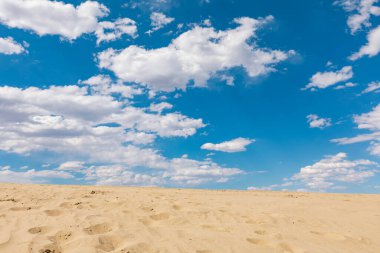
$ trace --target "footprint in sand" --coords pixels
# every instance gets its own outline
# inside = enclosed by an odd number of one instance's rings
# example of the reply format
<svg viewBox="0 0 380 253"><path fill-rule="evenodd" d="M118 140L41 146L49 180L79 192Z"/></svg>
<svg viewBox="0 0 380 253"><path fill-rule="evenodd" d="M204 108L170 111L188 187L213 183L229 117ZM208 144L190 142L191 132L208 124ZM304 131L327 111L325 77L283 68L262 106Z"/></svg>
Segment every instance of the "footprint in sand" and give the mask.
<svg viewBox="0 0 380 253"><path fill-rule="evenodd" d="M13 207L8 210L15 211L27 211L32 209L32 207Z"/></svg>
<svg viewBox="0 0 380 253"><path fill-rule="evenodd" d="M348 238L346 236L336 233L327 232L327 233L320 232L316 231L310 231L311 233L325 237L327 239L338 241L344 241Z"/></svg>
<svg viewBox="0 0 380 253"><path fill-rule="evenodd" d="M150 218L156 221L165 220L169 218L170 217L169 214L165 213L158 213L160 214L152 215L151 214Z"/></svg>
<svg viewBox="0 0 380 253"><path fill-rule="evenodd" d="M47 216L58 216L62 214L62 211L58 210L54 209L56 210L47 210L43 211L45 212Z"/></svg>
<svg viewBox="0 0 380 253"><path fill-rule="evenodd" d="M31 228L27 231L32 234L37 234L42 232L43 230L43 228L41 227L35 227Z"/></svg>
<svg viewBox="0 0 380 253"><path fill-rule="evenodd" d="M99 244L97 247L97 248L106 252L110 252L115 250L122 240L122 239L117 236L100 236L99 239Z"/></svg>
<svg viewBox="0 0 380 253"><path fill-rule="evenodd" d="M247 241L252 244L257 245L263 246L266 245L266 241L261 239L255 238L246 238Z"/></svg>
<svg viewBox="0 0 380 253"><path fill-rule="evenodd" d="M283 253L305 253L305 251L304 250L297 247L292 246L287 243L279 243L277 246L278 249L282 250Z"/></svg>
<svg viewBox="0 0 380 253"><path fill-rule="evenodd" d="M131 246L127 248L121 250L121 253L156 253L159 251L154 249L146 243L138 243L138 244Z"/></svg>
<svg viewBox="0 0 380 253"><path fill-rule="evenodd" d="M262 235L266 235L269 233L267 231L263 230L257 230L256 229L255 234Z"/></svg>
<svg viewBox="0 0 380 253"><path fill-rule="evenodd" d="M68 240L72 237L73 233L71 231L61 230L62 231L58 231L54 236L54 241L59 242L64 242Z"/></svg>
<svg viewBox="0 0 380 253"><path fill-rule="evenodd" d="M85 232L90 235L103 234L107 233L113 230L110 224L108 223L101 223L99 224L95 224L97 225L90 226L84 229Z"/></svg>
<svg viewBox="0 0 380 253"><path fill-rule="evenodd" d="M171 207L175 210L180 210L183 208L179 205L176 205L176 204Z"/></svg>

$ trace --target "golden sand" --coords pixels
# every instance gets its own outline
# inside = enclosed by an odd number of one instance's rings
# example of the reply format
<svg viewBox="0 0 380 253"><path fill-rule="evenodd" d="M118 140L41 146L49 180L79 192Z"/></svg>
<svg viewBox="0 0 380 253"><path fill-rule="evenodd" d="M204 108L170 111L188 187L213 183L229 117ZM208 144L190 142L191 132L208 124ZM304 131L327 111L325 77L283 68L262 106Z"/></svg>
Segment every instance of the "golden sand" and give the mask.
<svg viewBox="0 0 380 253"><path fill-rule="evenodd" d="M219 191L176 189L113 187L32 185L0 184L0 253L40 252L49 253L88 253L103 252L134 253L179 252L200 253L338 253L380 253L380 195L335 194L243 191Z"/></svg>

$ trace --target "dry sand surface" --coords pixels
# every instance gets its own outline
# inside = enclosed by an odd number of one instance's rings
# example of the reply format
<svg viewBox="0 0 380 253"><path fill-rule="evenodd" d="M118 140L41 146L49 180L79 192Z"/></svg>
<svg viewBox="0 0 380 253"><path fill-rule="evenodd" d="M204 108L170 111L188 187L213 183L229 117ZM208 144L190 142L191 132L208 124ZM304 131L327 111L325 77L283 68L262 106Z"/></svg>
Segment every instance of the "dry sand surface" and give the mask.
<svg viewBox="0 0 380 253"><path fill-rule="evenodd" d="M380 195L358 195L244 191L217 191L174 189L117 187L71 186L29 185L0 184L0 253L40 252L47 253L89 253L97 252L142 253L164 252L215 253L275 252L288 253L380 253Z"/></svg>

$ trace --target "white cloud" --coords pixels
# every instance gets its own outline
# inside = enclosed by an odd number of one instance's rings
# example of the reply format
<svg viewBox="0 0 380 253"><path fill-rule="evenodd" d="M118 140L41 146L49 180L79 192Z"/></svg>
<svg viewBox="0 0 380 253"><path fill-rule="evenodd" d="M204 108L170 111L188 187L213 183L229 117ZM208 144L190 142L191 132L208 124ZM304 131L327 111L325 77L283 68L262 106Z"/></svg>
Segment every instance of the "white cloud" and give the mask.
<svg viewBox="0 0 380 253"><path fill-rule="evenodd" d="M336 84L342 82L346 81L352 78L354 74L351 66L346 66L341 69L342 70L323 72L318 72L315 74L310 78L310 82L304 89L304 90L311 89L312 91L318 89L316 88L323 89Z"/></svg>
<svg viewBox="0 0 380 253"><path fill-rule="evenodd" d="M26 171L19 171L11 170L9 167L8 169L0 170L0 182L24 183L39 183L46 182L46 180L54 178L63 179L69 179L74 178L72 177L74 176L69 173L64 171L46 170L37 170L33 169Z"/></svg>
<svg viewBox="0 0 380 253"><path fill-rule="evenodd" d="M224 168L208 159L201 161L194 160L184 157L172 159L170 165L170 169L163 174L163 177L169 179L169 180L178 184L182 184L195 185L211 181L218 182L226 182L229 177L241 174L244 174L244 172L237 168Z"/></svg>
<svg viewBox="0 0 380 253"><path fill-rule="evenodd" d="M75 171L73 172L81 171L84 167L84 162L80 161L67 161L67 162L60 164L57 170L66 171Z"/></svg>
<svg viewBox="0 0 380 253"><path fill-rule="evenodd" d="M380 51L380 26L378 26L370 31L367 36L367 44L361 47L358 52L355 53L348 58L351 60L356 60L364 56L367 56L372 57L377 55Z"/></svg>
<svg viewBox="0 0 380 253"><path fill-rule="evenodd" d="M124 103L105 93L93 92L87 87L72 86L52 86L45 89L32 87L25 89L13 87L0 87L0 117L2 121L0 132L2 139L0 143L0 150L9 153L16 153L22 155L46 151L53 152L72 159L51 170L19 172L11 171L7 168L3 169L1 180L10 181L26 182L55 177L60 178L72 178L71 173L76 173L76 179L93 181L98 184L128 184L132 185L183 184L195 185L210 181L224 182L233 176L244 172L236 168L228 168L221 166L210 160L200 161L189 159L184 157L171 159L162 156L157 149L135 146L140 145L152 144L157 136L166 137L185 137L195 134L198 129L204 126L202 119L193 119L178 113L148 113L149 109L133 107L128 102ZM154 171L144 174L133 170L141 167ZM104 167L92 167L85 164L104 164ZM78 173L83 175L77 177Z"/></svg>
<svg viewBox="0 0 380 253"><path fill-rule="evenodd" d="M256 140L239 137L235 139L216 144L210 143L206 143L201 146L201 149L209 150L226 152L231 153L245 151L247 146L255 141Z"/></svg>
<svg viewBox="0 0 380 253"><path fill-rule="evenodd" d="M221 166L210 160L199 161L190 159L186 157L176 158L168 158L152 147L140 147L140 145L152 144L157 137L185 137L195 134L198 129L205 126L201 119L193 119L178 113L162 113L163 108L169 105L152 106L160 112L148 113L152 109L132 107L127 100L117 100L120 95L113 97L107 92L94 91L87 86L83 87L73 85L67 86L40 88L31 87L24 89L13 87L0 87L0 117L2 121L0 132L2 139L0 143L0 150L9 153L16 153L20 155L49 151L71 159L53 169L47 170L30 170L21 172L13 171L8 167L1 168L0 180L16 182L44 182L50 178L60 178L64 179L73 178L72 172L77 180L85 180L100 184L157 185L194 185L212 181L221 183L225 182L235 175L242 174L242 170ZM103 75L86 82L92 87L107 80ZM136 171L142 168L148 171L143 173ZM100 166L91 166L87 164L103 164Z"/></svg>
<svg viewBox="0 0 380 253"><path fill-rule="evenodd" d="M119 94L123 96L125 98L132 98L136 95L139 95L143 93L143 89L129 85L125 85L120 81L119 81L115 83L109 76L105 75L97 75L85 80L79 83L88 85L92 92L93 93L104 95L112 95Z"/></svg>
<svg viewBox="0 0 380 253"><path fill-rule="evenodd" d="M108 8L99 2L93 1L86 1L76 6L59 1L41 0L0 0L0 23L12 28L17 28L31 31L41 36L48 35L58 35L65 39L72 40L76 39L84 34L96 33L98 44L103 41L111 41L120 38L124 33L136 38L137 27L135 21L127 18L119 18L112 22L108 21L99 22L99 19L106 17L110 12Z"/></svg>
<svg viewBox="0 0 380 253"><path fill-rule="evenodd" d="M347 83L341 85L337 85L339 86L334 87L334 89L339 90L348 88L357 86L357 84L351 82L347 82Z"/></svg>
<svg viewBox="0 0 380 253"><path fill-rule="evenodd" d="M348 137L333 139L330 141L340 144L351 144L361 142L369 141L377 139L379 136L380 138L380 132L373 132L375 133L366 134L362 134L354 137L348 138Z"/></svg>
<svg viewBox="0 0 380 253"><path fill-rule="evenodd" d="M59 1L39 0L31 0L27 1L23 0L2 0L0 3L0 22L10 27L30 30L41 36L44 35L59 35L70 40L75 39L86 33L91 33L95 31L98 25L98 19L108 15L109 11L104 5L94 1L86 1L75 7L74 5L64 3Z"/></svg>
<svg viewBox="0 0 380 253"><path fill-rule="evenodd" d="M125 135L125 140L126 142L130 142L137 145L142 144L144 145L149 144L154 142L156 138L156 135L143 132L139 132L135 131L131 130L133 131L128 131Z"/></svg>
<svg viewBox="0 0 380 253"><path fill-rule="evenodd" d="M127 128L133 128L139 131L151 133L155 133L162 137L187 137L195 134L198 128L203 128L205 125L201 119L192 119L185 116L179 113L168 113L163 115L159 114L154 114L146 113L144 109L140 108L132 107L126 107L122 113L111 115L110 120L114 122L118 122L122 125Z"/></svg>
<svg viewBox="0 0 380 253"><path fill-rule="evenodd" d="M137 28L136 23L135 21L128 18L120 18L114 21L115 22L107 21L99 22L98 26L95 32L95 33L97 37L97 44L99 44L104 41L106 42L111 41L113 41L122 37L122 35L126 34L134 38L137 37Z"/></svg>
<svg viewBox="0 0 380 253"><path fill-rule="evenodd" d="M87 169L84 179L88 181L94 181L98 185L126 185L135 186L133 185L142 186L155 186L164 184L162 177L148 174L137 173L130 170L122 166L118 165L113 165L111 166L92 166Z"/></svg>
<svg viewBox="0 0 380 253"><path fill-rule="evenodd" d="M137 172L125 166L117 165L87 166L82 172L83 176L81 178L88 181L92 181L100 185L141 185L139 186L170 185L181 186L188 185L193 186L212 181L213 182L222 183L226 182L233 176L244 174L242 170L235 168L226 168L221 166L210 160L199 161L190 159L185 157L168 160L168 165L165 169L161 170L148 171L144 173Z"/></svg>
<svg viewBox="0 0 380 253"><path fill-rule="evenodd" d="M119 50L109 49L100 53L98 57L100 67L108 69L112 71L121 79L125 81L139 83L145 85L154 90L171 91L175 89L186 89L189 82L193 81L195 86L200 87L206 86L208 80L218 72L222 71L235 67L244 67L250 77L255 77L275 71L274 66L278 63L287 59L294 51L287 52L257 47L256 43L248 45L248 41L256 38L256 30L260 28L265 24L273 20L271 16L264 19L240 18L233 20L238 24L238 28L222 31L217 31L213 28L196 26L190 30L182 34L171 42L169 46L156 49L147 49L136 46L130 46L123 50Z"/></svg>
<svg viewBox="0 0 380 253"><path fill-rule="evenodd" d="M375 131L380 131L380 104L379 104L370 112L359 115L355 115L354 118L355 123L357 124L359 129L365 129Z"/></svg>
<svg viewBox="0 0 380 253"><path fill-rule="evenodd" d="M247 190L252 190L267 191L278 190L278 189L282 190L286 190L286 187L292 186L294 184L291 182L284 182L286 183L278 184L273 184L268 186L258 187L253 186L247 187Z"/></svg>
<svg viewBox="0 0 380 253"><path fill-rule="evenodd" d="M118 101L113 96L88 93L87 87L69 86L58 87L52 86L46 89L41 89L32 87L25 89L10 87L0 87L0 114L2 121L0 128L0 134L4 137L0 145L0 150L22 154L39 151L48 150L54 152L84 156L93 161L109 161L113 159L132 164L152 164L157 167L163 159L155 150L138 148L131 145L124 146L123 142L131 141L130 133L126 129L166 137L185 137L195 134L198 129L204 126L202 120L189 118L179 113L157 114L150 114L143 108L137 108ZM109 126L110 122L115 126Z"/></svg>
<svg viewBox="0 0 380 253"><path fill-rule="evenodd" d="M375 107L370 112L359 115L355 115L353 118L355 123L357 124L357 128L360 129L370 131L370 133L361 134L353 137L349 137L339 138L331 140L331 141L339 144L343 144L343 145L370 141L370 145L369 150L371 154L380 156L380 144L379 146L380 140L380 104Z"/></svg>
<svg viewBox="0 0 380 253"><path fill-rule="evenodd" d="M347 23L350 29L352 34L354 34L358 31L364 27L370 27L371 25L370 21L371 15L378 16L380 15L380 7L373 5L379 2L377 0L342 0L333 2L342 6L346 11L351 13L348 18Z"/></svg>
<svg viewBox="0 0 380 253"><path fill-rule="evenodd" d="M300 169L300 172L292 176L291 180L302 183L309 189L321 191L337 187L336 183L361 183L366 179L374 176L377 171L378 164L372 161L362 159L360 160L347 160L347 155L344 153L339 153L332 156L328 156L312 165L307 166Z"/></svg>
<svg viewBox="0 0 380 253"><path fill-rule="evenodd" d="M172 109L173 107L173 105L169 103L165 102L160 102L162 103L152 103L149 108L150 110L150 111L154 112L163 113L161 112L168 109Z"/></svg>
<svg viewBox="0 0 380 253"><path fill-rule="evenodd" d="M164 14L159 12L153 12L150 16L151 24L153 32L154 31L156 31L160 29L174 21L174 18L168 17Z"/></svg>
<svg viewBox="0 0 380 253"><path fill-rule="evenodd" d="M307 121L309 124L310 128L318 128L323 129L327 127L331 126L331 119L329 118L321 118L317 115L313 114L309 114L311 115L307 115Z"/></svg>
<svg viewBox="0 0 380 253"><path fill-rule="evenodd" d="M122 6L127 7L128 7L133 9L138 8L144 11L155 11L168 10L170 9L177 4L177 0L143 0L145 1L137 0L127 0L125 4Z"/></svg>
<svg viewBox="0 0 380 253"><path fill-rule="evenodd" d="M0 54L12 55L13 54L20 54L26 51L24 47L20 44L18 43L11 37L1 38L0 36Z"/></svg>
<svg viewBox="0 0 380 253"><path fill-rule="evenodd" d="M373 92L377 93L380 92L379 90L380 88L380 82L372 82L370 83L369 83L366 89L362 91L362 94Z"/></svg>

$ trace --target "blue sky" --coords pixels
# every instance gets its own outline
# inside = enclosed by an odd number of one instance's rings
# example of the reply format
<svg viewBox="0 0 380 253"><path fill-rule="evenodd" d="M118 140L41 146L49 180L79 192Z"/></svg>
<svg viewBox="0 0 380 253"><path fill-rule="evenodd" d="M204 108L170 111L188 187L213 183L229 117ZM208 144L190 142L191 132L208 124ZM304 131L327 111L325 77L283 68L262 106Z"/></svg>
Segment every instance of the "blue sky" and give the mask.
<svg viewBox="0 0 380 253"><path fill-rule="evenodd" d="M380 82L378 67L380 63L380 3L375 0L310 1L289 1L203 0L95 1L3 0L0 7L0 182L159 186L223 189L254 189L376 193L380 191L379 163L380 149Z"/></svg>

